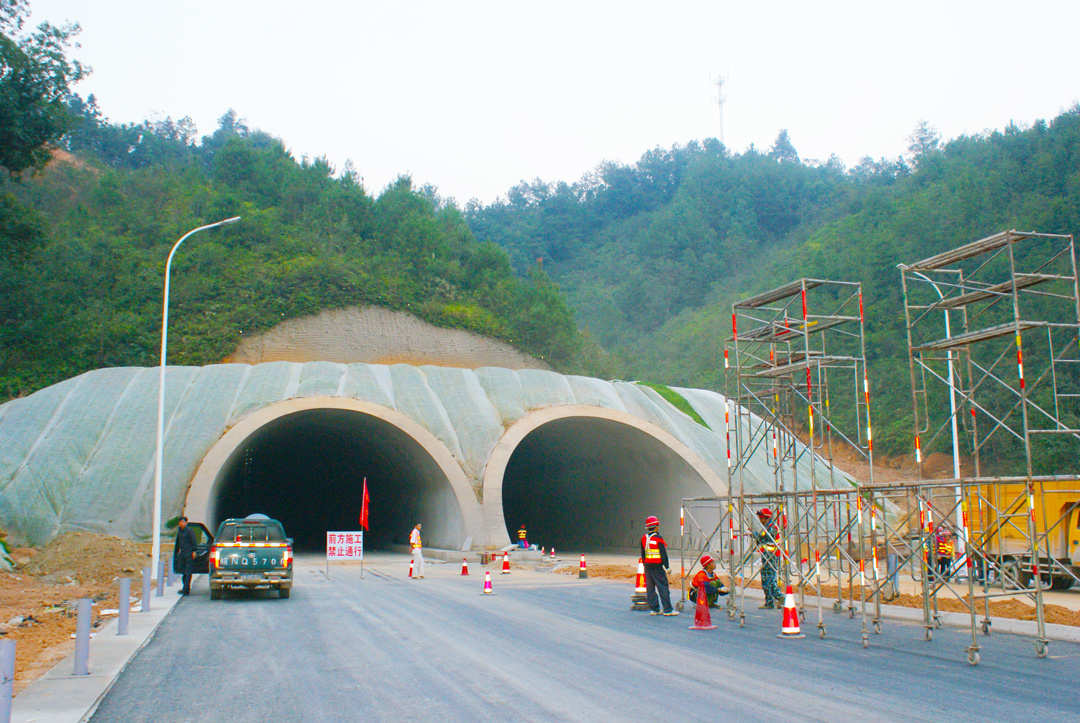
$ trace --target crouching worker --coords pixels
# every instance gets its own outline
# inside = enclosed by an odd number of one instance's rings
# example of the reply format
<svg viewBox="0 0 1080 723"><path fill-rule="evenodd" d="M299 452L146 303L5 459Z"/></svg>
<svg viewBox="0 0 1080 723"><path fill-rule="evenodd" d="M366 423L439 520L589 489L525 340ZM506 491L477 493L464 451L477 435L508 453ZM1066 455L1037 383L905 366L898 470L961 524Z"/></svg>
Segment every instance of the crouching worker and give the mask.
<svg viewBox="0 0 1080 723"><path fill-rule="evenodd" d="M720 579L716 572L716 562L710 555L706 554L700 558L701 570L695 574L692 580L692 589L690 602L696 604L700 590L704 589L709 607L717 607L718 597L727 595L729 591L724 588Z"/></svg>

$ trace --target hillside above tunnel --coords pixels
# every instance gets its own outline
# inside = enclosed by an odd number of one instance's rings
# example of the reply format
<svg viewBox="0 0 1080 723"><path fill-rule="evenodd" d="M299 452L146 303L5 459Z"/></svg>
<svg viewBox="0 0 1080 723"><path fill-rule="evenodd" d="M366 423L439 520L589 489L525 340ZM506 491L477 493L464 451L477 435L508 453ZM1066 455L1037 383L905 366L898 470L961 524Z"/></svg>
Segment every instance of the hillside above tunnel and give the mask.
<svg viewBox="0 0 1080 723"><path fill-rule="evenodd" d="M285 321L265 332L245 337L224 362L254 364L279 361L300 362L326 361L338 363L405 364L469 368L498 367L513 369L551 369L550 365L501 341L462 329L442 328L423 321L408 313L379 307L367 306L326 310L316 315Z"/></svg>

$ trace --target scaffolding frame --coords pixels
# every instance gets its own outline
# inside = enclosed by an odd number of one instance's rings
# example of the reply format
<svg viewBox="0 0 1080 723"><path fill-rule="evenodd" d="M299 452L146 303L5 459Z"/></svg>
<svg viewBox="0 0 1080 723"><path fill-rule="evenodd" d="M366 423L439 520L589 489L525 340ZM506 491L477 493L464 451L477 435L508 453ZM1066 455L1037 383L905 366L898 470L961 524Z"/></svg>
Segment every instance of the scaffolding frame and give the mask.
<svg viewBox="0 0 1080 723"><path fill-rule="evenodd" d="M782 523L774 542L781 552L783 583L797 585L803 615L807 588L816 594L819 637L827 637L823 611L825 585L835 583L833 613L862 614L862 644L882 631L881 604L899 595L898 575L905 568L921 589L926 640L942 625L937 595L947 589L969 610L971 635L967 662L979 664L978 630L989 635L993 597L1026 595L1036 606L1036 654L1047 655L1042 583L1080 581L1068 561L1051 555L1051 535L1066 538L1080 513L1080 502L1049 506L1080 495L1077 476L1035 474L1031 447L1053 437L1080 441L1080 431L1066 423L1080 414L1080 316L1080 298L1072 236L1006 231L899 269L902 275L918 482L877 484L873 478L873 448L862 289L859 283L802 278L732 305L732 332L724 351L728 496L686 499L683 504L715 504L715 526L700 540L725 563L729 577L728 618L745 624L745 587L761 569L753 535L763 529L755 513L762 505L775 509ZM948 429L958 438L961 428L973 453L974 475L961 475L956 463L952 479L929 479L922 450L933 448ZM1013 477L985 476L980 453L996 453L1005 440L1022 445L1027 474ZM841 444L868 464L867 480L850 487L837 475L834 453ZM771 487L747 489L747 465L754 454L766 453L773 475ZM938 573L934 534L944 528L961 543L948 570ZM848 415L837 414L829 383L845 388L848 373L855 384ZM1022 242L1038 245L1020 269L1014 247ZM1017 373L1012 382L1006 370L1015 340ZM939 420L945 392L949 395L949 414ZM828 482L819 479L819 461L828 469ZM683 554L693 546L692 535L683 537ZM984 351L1008 337L1004 350ZM1023 540L1025 552L1017 557L1016 538ZM1042 528L1036 528L1036 509L1042 512Z"/></svg>
<svg viewBox="0 0 1080 723"><path fill-rule="evenodd" d="M1057 578L1079 581L1069 564L1053 554L1053 538L1068 524L1075 506L1048 515L1047 506L1053 494L1075 494L1076 477L1036 474L1032 448L1054 439L1080 442L1080 431L1064 422L1080 413L1077 372L1080 361L1080 298L1073 236L1008 230L899 268L903 291L918 482L871 490L877 496L900 495L917 500L920 514L918 538L922 547L924 619L928 640L939 621L936 596L950 578L932 577L928 545L932 544L935 526L952 531L961 544L955 563L967 571L967 597L956 595L970 610L972 642L968 649L968 662L978 663L977 627L990 634L990 598L1020 594L1032 599L1036 612L1036 655L1047 655L1043 587ZM948 427L953 434L954 470L950 480L930 479L923 450L933 448ZM990 451L996 456L1011 453L1023 459L1024 474L1011 478L984 475L983 455ZM973 459L974 474L962 475L958 464L960 431ZM985 610L981 623L976 620L980 600ZM1015 374L1008 370L1015 349ZM949 411L941 413L947 393ZM893 537L901 547L911 541ZM958 319L962 331L951 333ZM1035 518L1041 509L1041 528ZM974 514L979 524L968 524Z"/></svg>
<svg viewBox="0 0 1080 723"><path fill-rule="evenodd" d="M765 530L755 514L763 505L775 510L780 526L775 544L782 559L781 572L783 583L798 586L800 607L804 607L807 587L814 589L818 602L818 628L820 637L827 635L821 608L823 583L834 578L837 583L837 613L842 609L844 579L846 575L850 613L854 618L855 570L865 582L862 557L854 555L850 542L853 527L862 540L862 508L855 483L836 469L835 456L841 446L857 453L873 475L873 451L862 288L859 282L801 278L732 305L732 334L725 349L725 393L731 405L725 412L728 495L726 499L729 530L725 559L733 592L728 601L728 616L745 624L745 591L748 581L760 571L753 537ZM764 453L773 472L772 489L747 490L747 465L755 453ZM862 598L864 645L868 645L866 598ZM851 394L840 394L841 404L835 405L829 383ZM822 462L829 478L817 479Z"/></svg>

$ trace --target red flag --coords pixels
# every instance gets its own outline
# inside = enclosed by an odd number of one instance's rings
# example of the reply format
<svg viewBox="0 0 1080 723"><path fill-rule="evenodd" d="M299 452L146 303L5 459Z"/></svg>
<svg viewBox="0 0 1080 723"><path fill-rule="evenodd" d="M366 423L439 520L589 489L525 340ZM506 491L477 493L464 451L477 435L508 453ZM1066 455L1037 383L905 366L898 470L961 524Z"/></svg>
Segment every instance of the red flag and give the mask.
<svg viewBox="0 0 1080 723"><path fill-rule="evenodd" d="M366 482L366 478L364 478L363 487L362 507L360 515L359 523L364 530L368 530L368 519L369 497Z"/></svg>

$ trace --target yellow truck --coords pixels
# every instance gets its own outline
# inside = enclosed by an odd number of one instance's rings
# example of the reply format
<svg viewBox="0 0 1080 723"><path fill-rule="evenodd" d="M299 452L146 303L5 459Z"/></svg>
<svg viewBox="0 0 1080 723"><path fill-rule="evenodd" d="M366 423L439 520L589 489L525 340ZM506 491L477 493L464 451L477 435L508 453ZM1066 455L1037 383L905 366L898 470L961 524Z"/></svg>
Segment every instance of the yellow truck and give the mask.
<svg viewBox="0 0 1080 723"><path fill-rule="evenodd" d="M1026 482L991 482L968 487L966 510L971 538L983 552L983 556L999 563L1011 576L1027 587L1033 581L1032 544L1029 532L1029 517L1034 513L1034 526L1039 548L1038 566L1042 583L1058 590L1069 589L1080 576L1080 480L1036 480L1032 484L1033 493L1029 496Z"/></svg>

